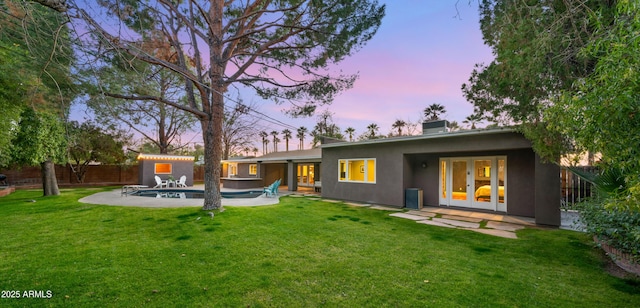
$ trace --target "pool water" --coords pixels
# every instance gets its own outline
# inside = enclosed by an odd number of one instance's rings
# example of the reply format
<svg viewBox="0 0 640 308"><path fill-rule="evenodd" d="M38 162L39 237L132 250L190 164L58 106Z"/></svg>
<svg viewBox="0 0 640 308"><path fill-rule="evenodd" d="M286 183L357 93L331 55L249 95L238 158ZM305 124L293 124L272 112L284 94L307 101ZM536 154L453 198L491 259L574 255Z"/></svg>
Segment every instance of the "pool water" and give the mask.
<svg viewBox="0 0 640 308"><path fill-rule="evenodd" d="M137 196L159 198L169 198L192 199L204 199L204 191L202 190L166 189L159 190L138 190L130 195ZM261 191L243 191L239 192L222 192L222 198L256 198L264 193Z"/></svg>

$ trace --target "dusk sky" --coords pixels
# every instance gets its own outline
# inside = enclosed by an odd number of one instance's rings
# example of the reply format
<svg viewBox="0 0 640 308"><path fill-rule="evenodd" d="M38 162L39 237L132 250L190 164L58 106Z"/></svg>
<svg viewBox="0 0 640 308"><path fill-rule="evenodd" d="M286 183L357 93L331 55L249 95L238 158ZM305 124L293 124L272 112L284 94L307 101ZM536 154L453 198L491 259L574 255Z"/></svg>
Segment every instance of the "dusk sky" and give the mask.
<svg viewBox="0 0 640 308"><path fill-rule="evenodd" d="M340 68L347 73L359 72L360 77L353 88L339 95L331 106L320 108L320 112L327 108L334 113L334 122L343 130L350 126L355 128L357 136L365 132L368 124L375 123L380 127L380 133L385 135L390 132L392 123L397 119L415 121L420 118L425 107L433 103L443 104L447 110L444 119L461 122L474 111L472 105L464 99L460 86L467 81L476 63L489 63L493 58L490 48L484 45L479 27L477 3L460 0L440 0L436 1L412 0L380 1L386 4L386 15L376 35L365 47L343 62ZM285 107L262 101L260 98L244 97L244 101L260 102L261 111L273 117L297 127L306 126L310 131L317 121L316 117L301 119L290 119L280 111ZM273 125L272 129L280 131L285 128Z"/></svg>
<svg viewBox="0 0 640 308"><path fill-rule="evenodd" d="M472 105L466 101L461 92L461 85L467 81L476 63L489 63L493 58L490 49L484 45L479 27L477 1L460 0L381 0L386 6L386 14L376 35L360 50L340 64L339 69L348 74L358 73L360 77L353 88L340 94L331 105L319 108L318 113L328 109L334 113L333 120L343 131L350 126L356 129L356 137L364 133L368 124L375 123L380 127L379 133L386 136L391 130L391 124L398 119L414 122L421 118L424 108L434 103L443 104L446 109L445 120L462 122L473 110ZM317 117L293 119L282 113L287 106L276 105L242 90L242 101L256 103L262 113L295 127L305 126L311 131L317 121ZM86 117L84 106L74 106L75 118L79 119ZM285 127L265 122L265 131L282 131ZM196 136L183 136L182 141L202 142L201 134L195 132ZM297 149L297 140L291 140L289 149ZM256 136L256 148L262 149L260 139ZM310 136L305 141L305 148L309 148ZM227 100L226 105L233 105L233 101ZM284 150L283 142L278 148ZM230 93L229 97L238 97Z"/></svg>

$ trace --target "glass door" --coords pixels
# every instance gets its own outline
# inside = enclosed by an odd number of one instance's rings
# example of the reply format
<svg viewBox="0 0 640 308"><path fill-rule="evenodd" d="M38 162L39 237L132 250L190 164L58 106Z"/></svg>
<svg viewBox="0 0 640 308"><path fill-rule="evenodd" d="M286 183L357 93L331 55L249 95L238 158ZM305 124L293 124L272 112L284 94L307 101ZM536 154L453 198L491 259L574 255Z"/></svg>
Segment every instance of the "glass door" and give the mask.
<svg viewBox="0 0 640 308"><path fill-rule="evenodd" d="M468 192L470 190L469 183L469 177L468 166L469 164L467 159L451 159L451 177L450 194L450 205L467 207L471 206L471 199Z"/></svg>
<svg viewBox="0 0 640 308"><path fill-rule="evenodd" d="M298 167L297 174L298 182L298 186L313 186L314 182L314 165L312 164L299 164Z"/></svg>
<svg viewBox="0 0 640 308"><path fill-rule="evenodd" d="M440 182L438 190L440 203L442 205L464 207L506 212L507 208L506 197L506 157L472 157L468 158L444 158L440 159L440 171L439 178Z"/></svg>
<svg viewBox="0 0 640 308"><path fill-rule="evenodd" d="M494 160L486 159L473 159L473 178L474 176L473 185L473 207L478 208L492 210L496 210L496 203L494 191L495 189L495 181L492 180L492 170L496 170L492 166Z"/></svg>

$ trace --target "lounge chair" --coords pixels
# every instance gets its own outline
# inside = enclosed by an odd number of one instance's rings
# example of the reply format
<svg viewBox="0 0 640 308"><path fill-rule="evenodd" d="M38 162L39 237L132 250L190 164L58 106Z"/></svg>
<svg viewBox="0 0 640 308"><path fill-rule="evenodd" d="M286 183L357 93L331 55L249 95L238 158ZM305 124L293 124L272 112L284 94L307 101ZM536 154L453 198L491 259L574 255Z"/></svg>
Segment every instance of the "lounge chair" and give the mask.
<svg viewBox="0 0 640 308"><path fill-rule="evenodd" d="M277 196L278 194L278 189L281 182L281 179L279 179L277 180L269 186L264 188L263 193L268 197L273 196Z"/></svg>
<svg viewBox="0 0 640 308"><path fill-rule="evenodd" d="M152 188L159 188L168 187L168 182L169 181L163 180L158 176L156 176L154 177L157 184Z"/></svg>
<svg viewBox="0 0 640 308"><path fill-rule="evenodd" d="M182 175L184 176L181 176L179 180L176 183L176 187L187 187L186 182L186 175Z"/></svg>

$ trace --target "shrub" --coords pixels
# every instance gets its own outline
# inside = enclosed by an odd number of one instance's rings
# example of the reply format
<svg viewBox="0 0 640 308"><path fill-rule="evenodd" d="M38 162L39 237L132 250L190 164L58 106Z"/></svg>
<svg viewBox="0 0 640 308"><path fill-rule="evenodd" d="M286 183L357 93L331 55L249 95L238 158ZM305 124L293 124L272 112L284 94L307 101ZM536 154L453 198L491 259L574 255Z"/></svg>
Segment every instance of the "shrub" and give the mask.
<svg viewBox="0 0 640 308"><path fill-rule="evenodd" d="M609 245L623 252L631 255L636 263L640 263L640 211L635 210L626 206L620 206L620 202L628 202L617 200L618 206L611 206L612 199L606 199L606 202L599 202L594 200L581 204L579 208L581 215L581 221L584 225L587 232L595 236L600 240L605 242Z"/></svg>

